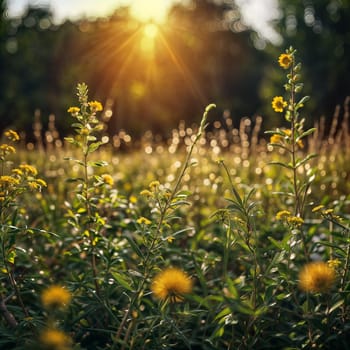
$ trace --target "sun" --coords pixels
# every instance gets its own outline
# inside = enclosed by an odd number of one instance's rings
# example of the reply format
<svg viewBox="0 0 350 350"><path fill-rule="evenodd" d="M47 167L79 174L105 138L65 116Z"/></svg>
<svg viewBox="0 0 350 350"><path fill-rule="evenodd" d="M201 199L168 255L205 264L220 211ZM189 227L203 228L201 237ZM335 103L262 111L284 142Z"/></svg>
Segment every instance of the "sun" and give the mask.
<svg viewBox="0 0 350 350"><path fill-rule="evenodd" d="M165 22L169 10L174 1L164 0L148 0L150 1L142 0L135 0L131 2L130 8L132 16L143 22L148 22L152 21L156 23L160 24Z"/></svg>
<svg viewBox="0 0 350 350"><path fill-rule="evenodd" d="M159 28L156 24L152 23L148 23L144 26L143 31L143 35L148 38L150 39L154 39L158 34Z"/></svg>

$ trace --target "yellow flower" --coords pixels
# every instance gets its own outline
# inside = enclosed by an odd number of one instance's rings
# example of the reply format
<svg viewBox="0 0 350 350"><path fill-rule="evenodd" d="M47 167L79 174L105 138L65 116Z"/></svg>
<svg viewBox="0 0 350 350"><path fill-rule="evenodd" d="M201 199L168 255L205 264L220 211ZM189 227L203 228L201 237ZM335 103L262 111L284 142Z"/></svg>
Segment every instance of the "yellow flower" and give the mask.
<svg viewBox="0 0 350 350"><path fill-rule="evenodd" d="M100 102L96 101L92 101L88 103L92 111L96 112L104 110L103 109L102 104Z"/></svg>
<svg viewBox="0 0 350 350"><path fill-rule="evenodd" d="M298 226L298 227L302 225L304 222L305 221L301 218L296 216L290 216L288 217L287 218L287 222L292 225Z"/></svg>
<svg viewBox="0 0 350 350"><path fill-rule="evenodd" d="M40 186L37 182L33 181L29 181L28 184L29 189L32 190L36 190L40 188Z"/></svg>
<svg viewBox="0 0 350 350"><path fill-rule="evenodd" d="M334 269L338 268L341 264L341 261L338 259L331 259L327 261L327 263L329 267Z"/></svg>
<svg viewBox="0 0 350 350"><path fill-rule="evenodd" d="M289 68L293 61L293 55L284 53L280 55L278 61L279 64L282 68L287 69Z"/></svg>
<svg viewBox="0 0 350 350"><path fill-rule="evenodd" d="M47 187L47 183L42 179L36 179L36 181L39 185L41 187Z"/></svg>
<svg viewBox="0 0 350 350"><path fill-rule="evenodd" d="M181 270L177 268L167 268L159 273L154 279L152 283L151 288L156 298L164 301L169 299L172 302L179 302L183 300L183 295L190 293L192 290L192 282L186 273Z"/></svg>
<svg viewBox="0 0 350 350"><path fill-rule="evenodd" d="M103 174L102 176L101 174L101 177L104 183L108 185L113 186L114 182L114 181L111 175L107 174Z"/></svg>
<svg viewBox="0 0 350 350"><path fill-rule="evenodd" d="M11 141L16 141L20 140L20 138L17 132L12 130L9 130L4 133L4 135Z"/></svg>
<svg viewBox="0 0 350 350"><path fill-rule="evenodd" d="M37 173L37 169L33 166L26 164L21 164L19 167L25 174L30 175L36 176L38 172Z"/></svg>
<svg viewBox="0 0 350 350"><path fill-rule="evenodd" d="M279 211L276 215L276 219L279 220L281 220L287 217L290 217L291 216L291 212L290 212L287 210L281 210L283 211Z"/></svg>
<svg viewBox="0 0 350 350"><path fill-rule="evenodd" d="M4 155L6 155L12 153L16 153L16 151L14 147L6 144L2 144L1 146L0 144L0 149Z"/></svg>
<svg viewBox="0 0 350 350"><path fill-rule="evenodd" d="M18 176L22 176L23 174L22 170L18 169L19 168L14 168L13 170L12 168L12 173Z"/></svg>
<svg viewBox="0 0 350 350"><path fill-rule="evenodd" d="M80 112L80 108L78 107L69 107L67 111L69 113L73 115L75 115L79 113Z"/></svg>
<svg viewBox="0 0 350 350"><path fill-rule="evenodd" d="M281 143L283 139L283 137L281 135L277 134L273 134L270 138L270 143L273 144Z"/></svg>
<svg viewBox="0 0 350 350"><path fill-rule="evenodd" d="M11 185L17 185L19 184L19 180L11 176L3 175L4 176L0 176L0 185L10 186Z"/></svg>
<svg viewBox="0 0 350 350"><path fill-rule="evenodd" d="M130 203L134 204L137 203L137 197L133 195L132 194L129 198Z"/></svg>
<svg viewBox="0 0 350 350"><path fill-rule="evenodd" d="M149 184L149 188L153 191L154 191L160 186L160 182L156 180L154 181L153 181Z"/></svg>
<svg viewBox="0 0 350 350"><path fill-rule="evenodd" d="M66 334L58 329L51 328L42 332L40 336L40 342L44 349L53 350L67 350L71 349L72 341L70 337Z"/></svg>
<svg viewBox="0 0 350 350"><path fill-rule="evenodd" d="M44 290L41 296L42 302L45 308L61 308L66 306L70 303L71 299L71 295L70 292L65 289L61 286L57 285L53 285Z"/></svg>
<svg viewBox="0 0 350 350"><path fill-rule="evenodd" d="M150 225L152 222L148 219L144 217L141 217L137 219L137 223L141 225Z"/></svg>
<svg viewBox="0 0 350 350"><path fill-rule="evenodd" d="M312 209L312 212L317 212L324 208L324 205L319 205L315 207Z"/></svg>
<svg viewBox="0 0 350 350"><path fill-rule="evenodd" d="M140 195L150 197L154 195L148 190L146 188L144 191L143 189L140 193Z"/></svg>
<svg viewBox="0 0 350 350"><path fill-rule="evenodd" d="M323 213L321 214L325 215L329 215L333 213L334 211L334 209L327 209L321 212Z"/></svg>
<svg viewBox="0 0 350 350"><path fill-rule="evenodd" d="M335 282L336 275L334 269L330 267L324 262L312 262L305 265L302 269L299 274L299 285L300 289L306 292L318 293L319 292L326 292L331 289Z"/></svg>
<svg viewBox="0 0 350 350"><path fill-rule="evenodd" d="M286 136L291 137L292 133L291 129L285 129L281 131L286 135ZM302 140L300 139L296 142L299 147L302 148L304 147L304 144Z"/></svg>
<svg viewBox="0 0 350 350"><path fill-rule="evenodd" d="M284 100L282 96L275 96L273 99L272 103L272 107L275 112L283 112L283 109L287 106L287 102L285 101Z"/></svg>

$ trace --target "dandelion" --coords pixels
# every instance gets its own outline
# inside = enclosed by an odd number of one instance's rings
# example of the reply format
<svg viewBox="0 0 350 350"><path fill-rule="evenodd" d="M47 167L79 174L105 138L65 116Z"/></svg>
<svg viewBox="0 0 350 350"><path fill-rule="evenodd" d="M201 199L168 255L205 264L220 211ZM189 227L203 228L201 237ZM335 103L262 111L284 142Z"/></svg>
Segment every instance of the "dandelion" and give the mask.
<svg viewBox="0 0 350 350"><path fill-rule="evenodd" d="M4 133L5 137L6 137L11 141L16 142L14 141L19 141L20 139L20 138L17 132L13 130L9 130Z"/></svg>
<svg viewBox="0 0 350 350"><path fill-rule="evenodd" d="M50 308L61 308L66 306L70 303L71 297L71 296L70 292L65 289L61 286L57 285L53 285L44 290L41 296L42 302L45 308L49 309Z"/></svg>
<svg viewBox="0 0 350 350"><path fill-rule="evenodd" d="M78 107L69 107L67 111L69 113L73 115L77 115L80 111L80 108Z"/></svg>
<svg viewBox="0 0 350 350"><path fill-rule="evenodd" d="M70 337L66 334L58 329L51 328L42 332L40 336L40 342L44 349L57 350L67 350L71 349L72 341Z"/></svg>
<svg viewBox="0 0 350 350"><path fill-rule="evenodd" d="M103 109L103 107L101 103L97 101L92 101L88 103L92 111L95 112L102 111Z"/></svg>
<svg viewBox="0 0 350 350"><path fill-rule="evenodd" d="M323 262L312 262L305 265L302 269L299 274L299 285L300 289L306 292L319 293L326 292L330 290L334 284L336 276L334 268Z"/></svg>
<svg viewBox="0 0 350 350"><path fill-rule="evenodd" d="M167 268L159 273L153 280L151 288L155 296L159 299L164 301L169 299L172 302L179 302L183 300L183 295L190 293L192 290L192 282L186 273L181 270L177 268Z"/></svg>
<svg viewBox="0 0 350 350"><path fill-rule="evenodd" d="M285 101L284 100L282 96L275 96L272 101L272 107L275 112L283 112L283 109L287 106L287 102Z"/></svg>
<svg viewBox="0 0 350 350"><path fill-rule="evenodd" d="M137 223L141 225L150 225L152 222L148 219L144 217L141 217L137 219Z"/></svg>
<svg viewBox="0 0 350 350"><path fill-rule="evenodd" d="M279 64L282 68L287 69L289 68L293 61L293 55L284 53L280 55L278 61Z"/></svg>
<svg viewBox="0 0 350 350"><path fill-rule="evenodd" d="M114 181L111 175L107 174L103 174L102 176L101 174L101 177L104 183L108 185L113 186L114 182Z"/></svg>

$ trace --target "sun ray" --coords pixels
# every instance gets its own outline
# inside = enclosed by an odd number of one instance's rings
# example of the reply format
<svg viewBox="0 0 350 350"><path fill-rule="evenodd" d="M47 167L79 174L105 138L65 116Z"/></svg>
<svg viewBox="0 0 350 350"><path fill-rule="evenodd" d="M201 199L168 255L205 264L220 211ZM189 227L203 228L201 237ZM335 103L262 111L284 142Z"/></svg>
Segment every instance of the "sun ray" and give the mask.
<svg viewBox="0 0 350 350"><path fill-rule="evenodd" d="M165 36L160 32L159 36L163 44L167 50L172 61L178 69L181 74L185 80L188 84L194 95L203 105L207 104L207 100L203 94L194 78L184 62L179 55L176 54L169 44Z"/></svg>

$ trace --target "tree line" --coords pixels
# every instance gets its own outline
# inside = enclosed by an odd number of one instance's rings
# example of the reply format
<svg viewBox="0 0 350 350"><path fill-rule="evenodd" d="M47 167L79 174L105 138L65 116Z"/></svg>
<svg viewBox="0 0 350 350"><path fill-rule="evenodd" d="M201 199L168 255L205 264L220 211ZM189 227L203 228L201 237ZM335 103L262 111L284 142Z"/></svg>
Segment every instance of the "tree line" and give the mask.
<svg viewBox="0 0 350 350"><path fill-rule="evenodd" d="M166 23L156 28L159 32L153 35L147 34L144 24L131 17L128 6L119 8L108 18L68 20L60 24L54 24L51 8L28 6L22 18L8 18L6 0L0 0L1 21L0 26L0 129L11 127L26 131L30 136L35 114L40 114L44 124L48 122L49 115L55 115L57 128L62 135L69 132L70 120L66 109L75 103L75 87L78 82L85 82L89 85L91 98L99 100L107 107L108 131L112 134L124 129L140 135L149 129L160 134L165 134L183 120L190 124L198 119L206 104L217 103L216 118L220 119L229 113L235 122L246 116L262 115L267 126L276 124L278 118L282 119L271 110L271 97L283 94L279 89L283 73L276 75L276 55L290 45L296 47L303 67L305 85L304 93L313 96L305 111L309 124L323 115L330 121L335 106L342 103L349 92L350 63L349 58L350 34L348 23L350 19L349 0L279 0L280 19L274 23L275 30L284 38L280 45L274 45L263 39L255 31L244 24L240 10L234 1L224 2L205 0L193 0L190 6L175 4L169 13Z"/></svg>

